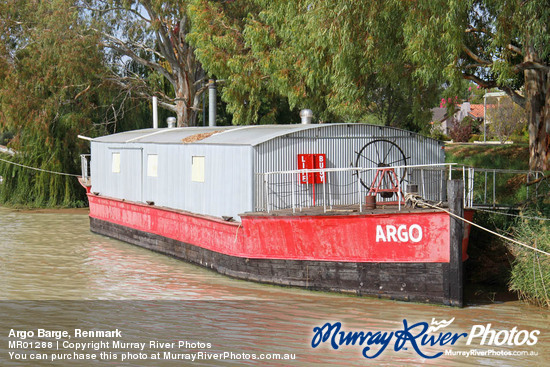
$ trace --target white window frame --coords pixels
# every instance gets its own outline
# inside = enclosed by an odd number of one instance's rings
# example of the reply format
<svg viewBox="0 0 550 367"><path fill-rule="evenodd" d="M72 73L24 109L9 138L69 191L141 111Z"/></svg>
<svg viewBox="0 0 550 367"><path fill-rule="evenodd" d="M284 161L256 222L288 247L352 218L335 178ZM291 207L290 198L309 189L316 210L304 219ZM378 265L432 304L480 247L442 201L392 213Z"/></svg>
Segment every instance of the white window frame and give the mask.
<svg viewBox="0 0 550 367"><path fill-rule="evenodd" d="M191 180L194 182L205 182L205 157L203 156L192 156L191 169Z"/></svg>

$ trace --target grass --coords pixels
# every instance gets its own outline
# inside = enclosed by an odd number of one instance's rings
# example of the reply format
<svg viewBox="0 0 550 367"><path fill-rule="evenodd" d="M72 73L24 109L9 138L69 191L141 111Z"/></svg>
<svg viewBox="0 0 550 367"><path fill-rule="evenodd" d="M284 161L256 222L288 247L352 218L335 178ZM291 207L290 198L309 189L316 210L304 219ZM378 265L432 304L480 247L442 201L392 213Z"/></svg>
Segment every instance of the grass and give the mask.
<svg viewBox="0 0 550 367"><path fill-rule="evenodd" d="M529 170L529 150L527 144L496 145L466 144L453 144L445 146L446 158L446 162L455 162L461 164L478 168L504 169L525 170Z"/></svg>

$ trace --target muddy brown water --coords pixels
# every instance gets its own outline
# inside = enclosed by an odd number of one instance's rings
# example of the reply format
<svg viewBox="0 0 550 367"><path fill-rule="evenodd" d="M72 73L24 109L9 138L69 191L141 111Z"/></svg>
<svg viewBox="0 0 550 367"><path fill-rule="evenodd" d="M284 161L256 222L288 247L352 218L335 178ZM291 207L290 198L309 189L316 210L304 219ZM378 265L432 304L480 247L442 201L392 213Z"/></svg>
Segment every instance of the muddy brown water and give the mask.
<svg viewBox="0 0 550 367"><path fill-rule="evenodd" d="M483 304L471 304L462 309L333 294L257 284L228 278L178 260L89 232L88 216L84 211L56 212L17 211L0 207L0 366L37 365L128 365L132 366L207 365L313 366L326 365L440 365L531 366L546 365L550 352L550 312L517 301ZM409 335L419 334L424 324L434 326L443 320L453 320L449 326L430 332L433 337L466 333L453 344L451 339L423 345L421 337L400 343L398 336L407 326L418 324ZM341 322L342 332L362 332L366 337L363 344L340 345L340 334L334 338L337 349L331 347L331 338L312 347L320 339L313 329ZM76 331L113 331L114 335L82 335ZM383 348L384 334L389 341L386 348L375 358L368 359ZM488 335L483 344L481 334L486 331ZM467 344L469 336L480 333ZM490 344L491 332L497 337ZM66 331L65 337L55 335ZM428 358L442 352L438 358Z"/></svg>

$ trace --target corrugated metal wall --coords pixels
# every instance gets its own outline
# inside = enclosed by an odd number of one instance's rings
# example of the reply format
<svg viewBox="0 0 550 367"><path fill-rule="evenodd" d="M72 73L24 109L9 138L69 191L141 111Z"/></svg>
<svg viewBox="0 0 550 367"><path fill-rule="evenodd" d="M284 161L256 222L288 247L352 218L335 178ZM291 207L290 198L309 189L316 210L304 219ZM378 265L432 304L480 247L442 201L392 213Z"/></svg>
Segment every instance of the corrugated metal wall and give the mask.
<svg viewBox="0 0 550 367"><path fill-rule="evenodd" d="M360 124L334 124L297 132L268 141L255 147L255 173L290 170L297 169L297 154L326 154L327 168L362 167L375 167L375 163L385 158L386 163L400 161L401 156L397 149L391 149L393 143L400 147L405 156L407 165L444 163L444 153L440 142L404 130L379 126ZM305 205L312 203L311 185L296 184L297 178L289 175L275 175L270 177L269 190L272 209L291 207L291 180L294 184L296 206L301 203ZM329 173L327 192L330 188L334 204L348 205L358 202L358 194L357 176L348 171L340 173ZM424 172L424 190L426 199L439 200L441 192L443 171ZM255 195L255 210L265 210L267 206L263 176L256 174ZM405 183L416 183L421 187L422 180L420 170L408 170ZM363 152L358 162L358 154L365 145L376 140L386 140L392 143L379 142L383 145L379 153L372 144ZM374 173L364 173L361 177L368 185L372 182ZM317 184L317 205L321 204L323 185ZM363 186L364 195L367 191Z"/></svg>
<svg viewBox="0 0 550 367"><path fill-rule="evenodd" d="M92 191L106 196L140 202L152 201L156 205L185 210L196 213L217 216L232 216L238 219L238 214L252 210L253 205L252 196L253 177L252 172L252 146L221 145L175 144L102 143L92 141L92 150L93 158L91 162ZM192 156L204 157L204 182L195 182L191 180ZM148 155L158 155L157 177L150 177L147 173ZM112 173L112 153L120 153L120 173Z"/></svg>
<svg viewBox="0 0 550 367"><path fill-rule="evenodd" d="M92 191L107 196L139 202L151 201L158 205L216 216L232 216L236 218L241 213L257 210L266 210L267 206L264 181L258 173L298 169L297 154L325 153L327 160L327 168L372 167L382 160L393 165L402 163L402 151L408 165L444 163L444 153L439 142L404 130L363 124L328 124L314 126L304 130L289 129L289 133L253 146L245 141L240 145L234 142L224 144L199 142L184 144L93 141L92 146L91 175L92 179ZM305 206L313 205L312 185L299 185L297 175L278 175L270 177L268 188L272 209L292 207L291 191L295 189L294 204ZM323 191L326 188L332 199L328 204L342 205L357 204L360 197L366 195L366 189L357 185L357 176L350 172L329 173L327 185L316 184L317 205L322 205ZM414 171L408 170L405 183L418 184L424 197L431 200L442 200L444 191L443 171ZM192 156L204 157L204 182L194 182L191 178ZM148 155L157 155L157 177L148 176ZM112 172L112 153L120 154L120 173ZM361 179L368 184L372 181L374 173L362 173ZM377 140L365 149L361 151L365 145Z"/></svg>

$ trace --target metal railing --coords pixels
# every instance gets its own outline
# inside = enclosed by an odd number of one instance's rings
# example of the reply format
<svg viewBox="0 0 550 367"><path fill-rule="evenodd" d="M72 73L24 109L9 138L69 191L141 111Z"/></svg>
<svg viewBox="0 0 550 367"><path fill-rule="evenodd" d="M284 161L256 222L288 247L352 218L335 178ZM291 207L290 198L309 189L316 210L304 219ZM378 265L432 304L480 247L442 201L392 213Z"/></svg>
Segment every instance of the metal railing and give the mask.
<svg viewBox="0 0 550 367"><path fill-rule="evenodd" d="M400 211L404 196L407 192L407 184L411 181L405 179L417 176L422 177L419 189L426 196L428 183L426 182L425 171L438 173L437 187L444 189L445 177L450 174L451 168L455 163L367 168L359 167L311 169L306 169L258 173L257 176L261 178L261 185L256 185L263 190L263 201L255 210L271 212L275 210L292 209L293 214L298 210L322 205L324 213L335 205L353 205L359 207L359 211L363 212L363 201L369 190L360 181L371 183L368 173L376 173L376 171L391 168L395 173L399 182L400 191L396 193L397 199L396 203ZM312 174L320 174L325 176L321 183L310 182ZM389 198L381 199L380 203L390 202ZM437 190L439 195L445 190ZM305 181L300 177L305 177ZM441 199L445 199L444 195Z"/></svg>
<svg viewBox="0 0 550 367"><path fill-rule="evenodd" d="M394 170L400 184L397 201L393 198L377 198L378 203L394 202L401 211L402 195L409 193L411 185L417 185L416 192L426 200L446 202L446 191L447 179L462 179L464 183L464 206L472 208L481 207L512 207L535 196L550 194L550 185L538 183L531 186L527 184L544 176L543 172L531 171L484 169L462 166L458 166L454 163L371 168L354 167L342 168L307 169L257 173L256 190L261 191L261 202L256 203L256 210L270 212L277 210L292 209L292 213L313 207L323 207L323 211L332 210L334 206L354 206L363 212L363 201L369 190L361 184L361 180L366 183L372 182L376 171L390 168ZM325 176L322 182L313 184L310 180L311 174L320 174Z"/></svg>
<svg viewBox="0 0 550 367"><path fill-rule="evenodd" d="M81 159L81 175L84 182L88 182L91 178L90 165L91 154L82 154L80 155Z"/></svg>
<svg viewBox="0 0 550 367"><path fill-rule="evenodd" d="M495 208L498 207L512 207L520 203L541 195L550 194L550 186L535 181L545 176L542 171L513 170L497 169L486 169L463 166L454 168L452 174L463 180L465 184L464 197L465 206L470 207L477 207L486 206Z"/></svg>

